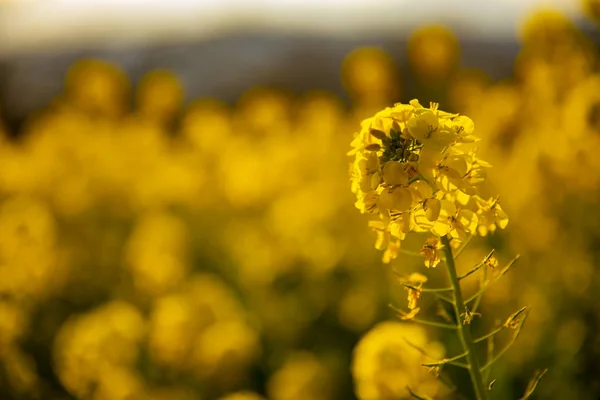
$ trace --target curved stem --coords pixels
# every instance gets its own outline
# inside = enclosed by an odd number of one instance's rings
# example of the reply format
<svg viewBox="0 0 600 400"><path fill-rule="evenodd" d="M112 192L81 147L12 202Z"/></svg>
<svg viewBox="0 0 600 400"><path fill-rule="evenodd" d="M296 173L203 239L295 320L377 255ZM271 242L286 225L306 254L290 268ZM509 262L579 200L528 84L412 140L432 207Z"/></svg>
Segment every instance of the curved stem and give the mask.
<svg viewBox="0 0 600 400"><path fill-rule="evenodd" d="M454 302L453 306L459 328L459 336L464 348L467 353L467 359L470 367L469 371L475 394L477 400L487 400L487 392L481 375L480 364L475 351L475 345L472 338L469 325L462 322L460 317L465 309L465 304L463 297L449 240L446 236L441 238L444 248L444 252L446 256L446 264L451 285L453 289Z"/></svg>

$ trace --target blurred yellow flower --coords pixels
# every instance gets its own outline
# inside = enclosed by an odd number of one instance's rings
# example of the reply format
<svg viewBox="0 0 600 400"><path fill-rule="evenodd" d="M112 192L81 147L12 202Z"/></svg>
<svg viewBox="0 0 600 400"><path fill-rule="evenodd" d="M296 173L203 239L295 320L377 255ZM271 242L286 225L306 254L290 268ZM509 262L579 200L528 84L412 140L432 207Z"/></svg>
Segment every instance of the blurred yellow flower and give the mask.
<svg viewBox="0 0 600 400"><path fill-rule="evenodd" d="M85 59L77 62L69 69L66 80L66 101L85 113L93 116L111 118L119 117L124 113L129 89L129 84L126 75L117 67L103 61L90 59Z"/></svg>
<svg viewBox="0 0 600 400"><path fill-rule="evenodd" d="M165 70L156 70L148 73L143 77L138 86L136 95L138 111L144 120L154 123L160 126L165 126L170 123L180 109L183 103L183 89L179 81L175 75L169 71Z"/></svg>
<svg viewBox="0 0 600 400"><path fill-rule="evenodd" d="M62 260L58 256L56 245L56 228L54 218L47 206L41 201L29 196L16 196L5 199L0 205L0 272L0 292L15 298L31 300L43 298L61 287L63 283L67 272Z"/></svg>
<svg viewBox="0 0 600 400"><path fill-rule="evenodd" d="M187 261L188 233L186 227L181 220L164 212L153 212L141 217L126 246L125 258L126 266L130 269L134 284L140 292L150 295L156 295L161 294L178 286L185 278L189 269Z"/></svg>
<svg viewBox="0 0 600 400"><path fill-rule="evenodd" d="M360 400L386 400L411 398L407 386L421 395L436 396L442 392L442 383L429 373L425 367L419 367L423 363L436 361L444 356L444 348L440 343L430 342L424 328L412 324L392 322L384 322L377 325L366 334L359 342L354 351L352 366L352 373L355 385L355 393ZM430 357L424 356L418 348L426 352Z"/></svg>
<svg viewBox="0 0 600 400"><path fill-rule="evenodd" d="M84 315L71 316L61 327L54 342L54 362L58 376L63 384L71 394L79 398L87 398L113 400L124 399L140 391L142 384L134 368L139 354L139 344L145 332L145 323L140 312L130 304L118 300L105 304Z"/></svg>
<svg viewBox="0 0 600 400"><path fill-rule="evenodd" d="M342 67L342 79L345 89L350 95L358 107L363 106L379 108L397 98L399 94L399 81L396 63L390 55L381 48L373 47L362 47L354 50L345 57Z"/></svg>
<svg viewBox="0 0 600 400"><path fill-rule="evenodd" d="M322 400L331 399L331 390L332 390L329 372L315 355L307 352L299 352L289 355L283 365L272 375L267 383L267 391L269 399L274 400L302 400L307 399Z"/></svg>
<svg viewBox="0 0 600 400"><path fill-rule="evenodd" d="M229 384L240 379L260 352L257 332L246 320L246 315L229 287L217 277L209 274L197 274L188 281L180 293L169 294L156 299L152 307L148 339L150 352L157 363L167 366L174 370L185 371L201 379L211 379L213 383Z"/></svg>
<svg viewBox="0 0 600 400"><path fill-rule="evenodd" d="M417 76L425 80L435 80L436 82L447 77L449 73L453 71L457 64L460 56L460 50L457 37L451 29L442 25L431 25L416 29L412 32L408 42L408 56L412 67Z"/></svg>

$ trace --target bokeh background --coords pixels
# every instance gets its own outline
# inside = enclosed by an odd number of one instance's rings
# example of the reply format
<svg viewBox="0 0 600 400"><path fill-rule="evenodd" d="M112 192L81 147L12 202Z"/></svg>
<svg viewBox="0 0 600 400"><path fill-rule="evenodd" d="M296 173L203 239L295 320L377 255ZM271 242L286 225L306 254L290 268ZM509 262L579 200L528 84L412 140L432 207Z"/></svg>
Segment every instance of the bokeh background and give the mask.
<svg viewBox="0 0 600 400"><path fill-rule="evenodd" d="M541 399L600 399L600 322L598 257L600 253L600 75L598 67L600 1L334 1L75 1L2 1L0 10L0 399L201 400L387 400L407 398L406 384L439 398L459 398L419 365L423 357L404 337L438 356L457 354L457 341L444 332L400 322L388 305L405 306L406 294L394 275L420 271L434 284L444 284L443 271L424 269L421 259L404 253L390 265L383 265L365 217L356 211L349 184L347 151L362 119L397 101L439 102L441 109L468 115L476 124L482 157L492 163L487 191L498 195L511 219L506 231L473 240L457 266L465 272L494 247L501 264L520 254L519 265L489 291L472 326L483 332L524 305L532 311L517 342L492 369L494 399L519 399L535 370L549 368L534 396ZM468 376L450 366L446 371L468 399ZM422 313L444 313L433 299L423 298ZM407 241L406 248L418 251L421 243Z"/></svg>

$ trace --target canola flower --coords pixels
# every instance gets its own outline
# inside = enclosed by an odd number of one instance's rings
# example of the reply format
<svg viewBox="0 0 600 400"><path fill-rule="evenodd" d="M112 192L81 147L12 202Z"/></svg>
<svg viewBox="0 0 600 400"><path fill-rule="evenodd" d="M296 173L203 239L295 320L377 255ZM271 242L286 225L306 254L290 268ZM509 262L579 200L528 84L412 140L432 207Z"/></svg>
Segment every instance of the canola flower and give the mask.
<svg viewBox="0 0 600 400"><path fill-rule="evenodd" d="M465 242L469 236L479 234L483 236L507 225L509 216L502 210L497 198L486 199L480 195L479 188L485 179L486 171L492 165L477 157L476 149L470 145L480 139L474 133L474 124L470 118L441 111L435 102L428 108L423 107L416 99L407 104L398 104L387 108L361 123L361 130L355 137L352 143L354 159L351 169L352 190L357 196L356 206L361 212L379 216L378 220L371 221L369 225L377 234L376 248L384 250L383 262L387 263L396 258L402 242L408 232L428 232L434 235L424 246L427 255L426 266L434 267L439 261L440 238L448 237L453 247Z"/></svg>
<svg viewBox="0 0 600 400"><path fill-rule="evenodd" d="M491 165L477 156L475 128L471 118L439 110L437 103L431 103L429 108L425 108L416 99L407 104L398 103L379 112L363 121L351 144L353 148L348 154L355 157L351 167L351 189L357 196L356 207L361 211L378 217L368 224L377 233L376 248L384 251L382 262L388 263L395 259L408 233L425 233L429 235L420 253L427 268L432 268L443 262L446 267L450 284L449 288L426 288L427 277L416 272L400 281L408 293L408 312L397 310L401 319L457 331L464 352L456 356L422 364L438 375L443 366L454 365L466 368L469 372L476 400L486 400L492 383L488 377L490 367L517 338L527 313L527 307L520 309L494 330L478 339L474 338L470 325L474 317L482 316L476 311L482 295L493 281L482 279L480 291L470 297L465 297L460 281L480 270L496 270L498 264L493 250L467 273L459 277L455 261L473 236L485 236L507 226L508 216L501 207L497 197L487 198L482 195L481 186ZM441 300L451 304L454 312L454 323L447 323L415 318L419 311L418 302L424 292L432 293ZM490 351L484 364L479 356L476 343L491 338L505 328L516 331L511 340L504 349L496 353ZM501 278L514 264L518 256L493 279ZM415 391L407 384L406 389L413 398L426 398ZM363 399L376 398L369 394Z"/></svg>

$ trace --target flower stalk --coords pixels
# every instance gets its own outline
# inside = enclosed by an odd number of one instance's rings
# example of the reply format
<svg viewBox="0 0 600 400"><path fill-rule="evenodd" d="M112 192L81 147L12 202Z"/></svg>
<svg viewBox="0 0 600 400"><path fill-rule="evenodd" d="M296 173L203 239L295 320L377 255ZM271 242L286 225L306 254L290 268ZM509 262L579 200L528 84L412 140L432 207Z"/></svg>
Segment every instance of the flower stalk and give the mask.
<svg viewBox="0 0 600 400"><path fill-rule="evenodd" d="M445 235L441 239L444 246L444 251L446 258L446 265L448 274L453 291L454 301L453 306L459 328L458 331L461 342L466 353L466 357L469 365L469 371L475 394L477 400L487 400L487 393L481 373L479 362L475 348L475 344L472 338L469 324L462 322L460 316L465 308L465 304L463 297L449 240Z"/></svg>

